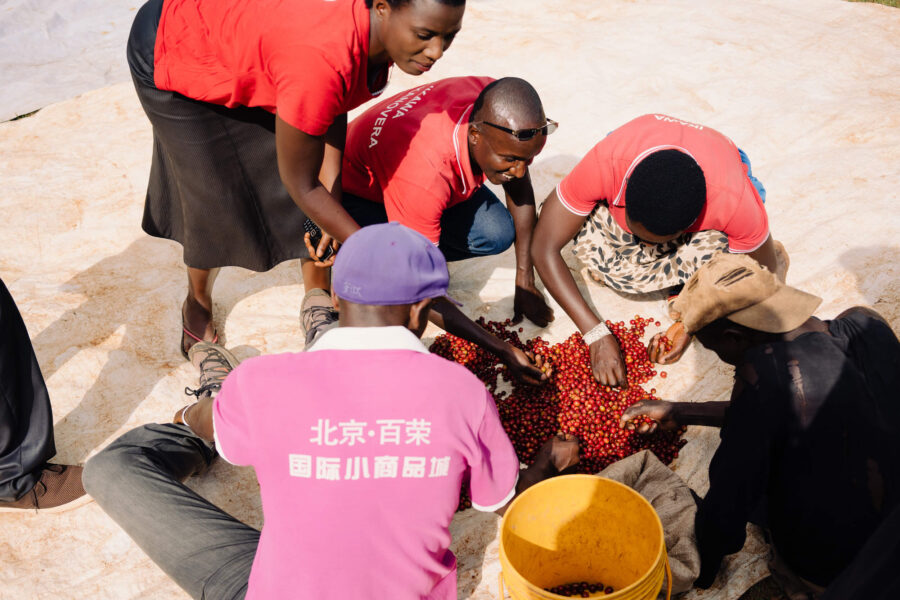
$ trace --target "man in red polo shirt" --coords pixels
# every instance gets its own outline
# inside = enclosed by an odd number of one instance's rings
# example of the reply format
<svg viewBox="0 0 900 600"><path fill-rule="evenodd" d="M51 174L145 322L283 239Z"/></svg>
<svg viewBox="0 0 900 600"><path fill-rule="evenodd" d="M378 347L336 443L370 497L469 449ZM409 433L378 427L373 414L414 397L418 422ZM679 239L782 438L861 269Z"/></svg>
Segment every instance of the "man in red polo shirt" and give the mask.
<svg viewBox="0 0 900 600"><path fill-rule="evenodd" d="M531 85L519 78L457 77L422 85L385 100L367 110L349 125L343 163L342 179L345 208L361 226L395 220L423 234L440 248L448 261L502 253L515 241L517 271L514 304L515 319L525 316L542 327L552 320L552 312L535 286L530 250L532 231L536 220L534 196L528 171L529 164L543 148L547 136L557 125L545 117L539 96ZM484 184L485 180L503 186L508 210Z"/></svg>
<svg viewBox="0 0 900 600"><path fill-rule="evenodd" d="M649 114L630 121L601 140L546 199L536 228L532 256L544 284L582 332L591 352L594 374L605 385L625 385L625 366L615 338L608 330L603 318L594 313L581 295L559 251L575 237L575 251L594 279L620 292L637 293L665 290L676 293L687 279L717 252L746 253L784 279L787 258L770 235L764 203L766 189L752 175L749 159L729 138L708 127L659 114ZM651 344L651 358L666 363L677 361L691 340L681 328L673 333L675 345L670 351L660 351L658 337Z"/></svg>
<svg viewBox="0 0 900 600"><path fill-rule="evenodd" d="M527 167L543 148L547 136L557 127L555 122L546 118L537 92L526 81L517 78L459 77L422 85L384 100L357 117L348 127L342 172L343 206L361 227L395 220L423 234L440 249L448 261L501 253L515 241L516 265L514 321L527 317L539 326L546 326L554 315L535 285L529 247L536 218L534 196ZM436 325L501 357L516 377L536 384L547 379L525 353L484 330L449 302L434 303L429 317ZM484 184L486 180L504 187L508 210ZM325 325L310 333L311 341L332 325ZM322 297L323 310L330 310L330 300Z"/></svg>

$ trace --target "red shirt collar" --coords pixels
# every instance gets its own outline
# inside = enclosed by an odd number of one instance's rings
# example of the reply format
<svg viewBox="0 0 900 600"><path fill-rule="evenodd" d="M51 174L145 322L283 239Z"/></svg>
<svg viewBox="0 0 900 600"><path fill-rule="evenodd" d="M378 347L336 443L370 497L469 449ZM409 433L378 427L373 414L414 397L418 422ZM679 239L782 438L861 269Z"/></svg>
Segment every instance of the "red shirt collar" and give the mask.
<svg viewBox="0 0 900 600"><path fill-rule="evenodd" d="M483 183L484 179L483 173L477 180L472 171L467 138L468 122L468 118L472 110L474 105L469 105L459 118L453 131L452 140L454 147L456 159L456 166L455 171L461 182L463 195L468 195L476 188Z"/></svg>

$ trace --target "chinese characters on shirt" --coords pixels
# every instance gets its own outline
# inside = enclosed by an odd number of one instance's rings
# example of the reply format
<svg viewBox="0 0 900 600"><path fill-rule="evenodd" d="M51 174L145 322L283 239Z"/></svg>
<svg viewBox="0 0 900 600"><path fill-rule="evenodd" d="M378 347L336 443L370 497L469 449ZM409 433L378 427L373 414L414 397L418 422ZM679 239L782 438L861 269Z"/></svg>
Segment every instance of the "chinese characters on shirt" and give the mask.
<svg viewBox="0 0 900 600"><path fill-rule="evenodd" d="M335 481L346 480L393 478L428 478L449 476L451 457L385 455L372 457L360 456L342 458L305 454L289 454L289 475L294 477ZM308 440L314 445L328 447L344 445L349 447L365 445L367 437L380 446L421 446L430 444L431 423L423 419L384 419L376 420L373 427L367 429L368 422L352 419L332 425L331 419L318 419L316 424L310 427L314 435Z"/></svg>

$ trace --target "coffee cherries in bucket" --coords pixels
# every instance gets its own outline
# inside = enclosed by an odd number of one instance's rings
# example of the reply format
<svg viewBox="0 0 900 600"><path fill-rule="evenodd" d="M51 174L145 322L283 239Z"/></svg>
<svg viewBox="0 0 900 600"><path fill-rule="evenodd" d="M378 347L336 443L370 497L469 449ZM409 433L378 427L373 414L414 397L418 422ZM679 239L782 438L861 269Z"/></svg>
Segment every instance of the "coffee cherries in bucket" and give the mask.
<svg viewBox="0 0 900 600"><path fill-rule="evenodd" d="M610 586L605 586L601 583L591 583L584 581L580 582L565 584L546 589L544 590L561 596L572 597L582 597L586 598L598 594L611 594L615 590Z"/></svg>

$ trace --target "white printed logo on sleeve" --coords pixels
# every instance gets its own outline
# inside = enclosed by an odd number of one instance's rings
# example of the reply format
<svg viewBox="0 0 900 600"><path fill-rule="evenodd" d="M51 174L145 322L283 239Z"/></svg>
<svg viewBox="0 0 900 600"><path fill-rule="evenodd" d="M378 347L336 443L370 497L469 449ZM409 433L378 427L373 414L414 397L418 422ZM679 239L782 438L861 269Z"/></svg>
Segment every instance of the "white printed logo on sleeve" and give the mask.
<svg viewBox="0 0 900 600"><path fill-rule="evenodd" d="M423 418L403 419L378 419L369 427L368 422L353 420L333 422L327 418L318 420L310 428L313 435L308 439L311 444L322 447L323 455L301 454L289 454L289 475L293 477L331 481L392 478L421 479L450 476L450 456L422 456L421 450L430 445L431 423ZM330 456L327 447L343 446L363 448L368 439L377 446L396 446L395 454L368 457L361 455L342 458ZM401 451L408 446L420 447L415 456L404 456Z"/></svg>
<svg viewBox="0 0 900 600"><path fill-rule="evenodd" d="M369 149L375 146L379 143L379 137L389 117L395 119L402 117L408 113L434 86L434 83L426 86L421 86L410 91L406 94L389 104L379 115L374 122L370 135ZM393 111L397 111L391 117L390 113Z"/></svg>

